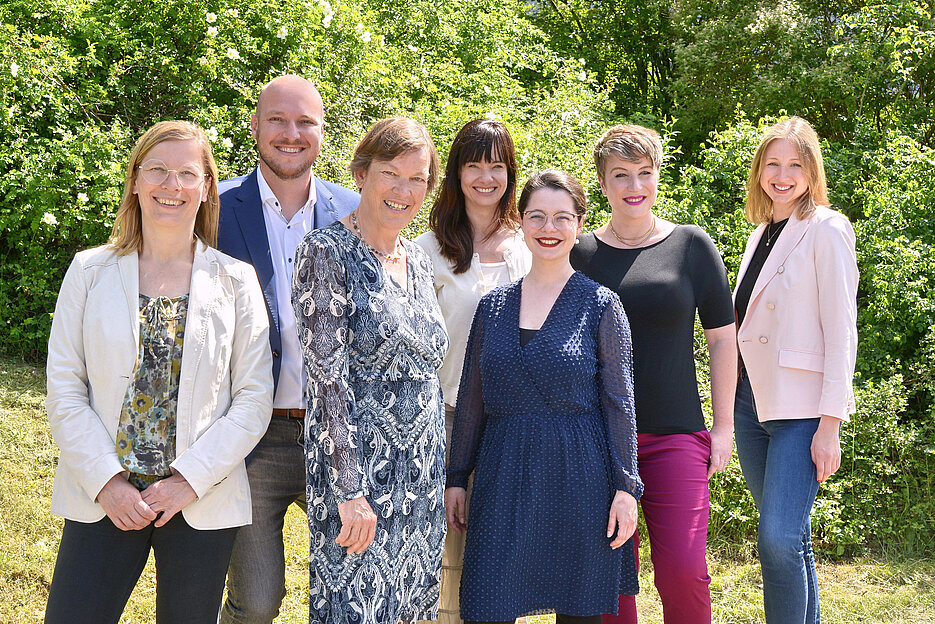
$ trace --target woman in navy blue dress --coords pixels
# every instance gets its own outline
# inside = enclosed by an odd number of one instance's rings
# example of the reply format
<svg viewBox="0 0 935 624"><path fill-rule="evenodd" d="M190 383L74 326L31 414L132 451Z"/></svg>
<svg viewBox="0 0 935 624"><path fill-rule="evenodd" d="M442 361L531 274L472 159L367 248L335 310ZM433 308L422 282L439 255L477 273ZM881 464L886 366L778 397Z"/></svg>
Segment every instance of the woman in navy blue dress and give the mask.
<svg viewBox="0 0 935 624"><path fill-rule="evenodd" d="M533 613L555 611L559 622L599 623L603 613L616 612L618 593L636 593L638 587L632 547L620 548L630 540L636 526L636 503L643 489L637 470L630 331L619 297L571 268L568 258L586 213L585 194L577 180L562 171L547 170L530 177L518 203L524 235L533 257L529 276L483 296L473 321L458 396L445 497L448 521L456 530L467 531L460 609L467 622L504 622ZM466 482L475 473L469 519L464 505Z"/></svg>

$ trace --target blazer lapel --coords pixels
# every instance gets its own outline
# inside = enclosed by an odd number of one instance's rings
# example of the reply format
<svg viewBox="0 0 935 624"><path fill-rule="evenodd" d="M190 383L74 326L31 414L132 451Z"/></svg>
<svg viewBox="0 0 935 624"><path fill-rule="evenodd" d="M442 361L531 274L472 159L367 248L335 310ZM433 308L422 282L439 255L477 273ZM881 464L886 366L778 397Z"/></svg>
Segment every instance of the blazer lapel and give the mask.
<svg viewBox="0 0 935 624"><path fill-rule="evenodd" d="M812 219L800 220L794 211L784 229L779 235L772 251L767 258L753 288L748 306L748 310L752 308L758 296L773 277L784 270L783 265L790 254L803 238Z"/></svg>
<svg viewBox="0 0 935 624"><path fill-rule="evenodd" d="M250 255L250 261L256 272L269 312L278 334L279 328L279 313L275 294L273 266L257 179L257 170L255 169L239 188L234 212Z"/></svg>
<svg viewBox="0 0 935 624"><path fill-rule="evenodd" d="M316 193L316 197L314 209L315 213L315 219L314 228L319 228L326 227L341 218L333 202L333 194L316 175L314 178Z"/></svg>
<svg viewBox="0 0 935 624"><path fill-rule="evenodd" d="M127 304L128 320L132 331L134 348L139 349L140 332L139 309L139 264L137 251L118 258L119 273Z"/></svg>
<svg viewBox="0 0 935 624"><path fill-rule="evenodd" d="M193 263L181 364L178 402L180 413L193 414L193 387L190 380L195 379L197 370L204 353L210 316L219 298L218 285L218 264L207 255L208 248L199 242L196 247L196 251ZM182 429L191 423L191 418L179 418L177 423L180 448L187 447L190 431Z"/></svg>

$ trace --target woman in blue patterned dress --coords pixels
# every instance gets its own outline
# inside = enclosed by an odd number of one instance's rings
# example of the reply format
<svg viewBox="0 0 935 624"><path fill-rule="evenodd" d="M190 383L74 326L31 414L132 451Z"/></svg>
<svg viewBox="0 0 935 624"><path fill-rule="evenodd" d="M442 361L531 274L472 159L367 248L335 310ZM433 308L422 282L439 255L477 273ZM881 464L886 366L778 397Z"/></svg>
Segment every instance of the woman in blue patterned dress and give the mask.
<svg viewBox="0 0 935 624"><path fill-rule="evenodd" d="M636 464L636 437L629 325L617 295L572 269L568 259L586 212L585 192L575 179L562 171L548 170L530 177L518 202L524 235L533 256L528 276L481 298L469 338L458 396L445 496L449 523L457 530L467 530L460 608L462 618L469 622L506 622L531 612L556 611L558 623L600 624L602 613L616 612L618 593L635 593L638 588L632 547L619 548L628 542L636 528L636 501L643 491ZM464 488L472 471L474 476L470 515L467 519Z"/></svg>
<svg viewBox="0 0 935 624"><path fill-rule="evenodd" d="M400 236L438 180L439 160L427 129L413 120L397 118L377 122L358 144L350 168L361 191L360 206L345 219L311 233L297 249L293 294L308 381L308 409L306 437L309 524L311 539L310 574L310 622L379 624L437 618L440 566L446 532L443 502L444 474L444 416L438 372L449 342L433 288L431 263L420 247Z"/></svg>

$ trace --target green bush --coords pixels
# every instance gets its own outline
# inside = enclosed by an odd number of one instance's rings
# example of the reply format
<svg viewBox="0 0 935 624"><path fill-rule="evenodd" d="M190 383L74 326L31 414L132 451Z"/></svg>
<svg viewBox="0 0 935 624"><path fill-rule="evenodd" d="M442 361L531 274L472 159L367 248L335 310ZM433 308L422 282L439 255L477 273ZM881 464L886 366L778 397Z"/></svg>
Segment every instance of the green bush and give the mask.
<svg viewBox="0 0 935 624"><path fill-rule="evenodd" d="M591 145L608 125L629 120L658 128L669 153L660 190L659 213L677 222L698 224L713 235L733 279L751 228L742 215L747 167L767 118L754 123L735 108L742 99L724 96L748 84L758 111L797 103L798 95L776 76L802 60L791 55L764 74L757 71L769 32L779 33L782 50L795 49L799 30L814 31L815 25L776 22L776 10L752 15L734 2L735 20L688 28L683 10L671 24L663 4L653 4L652 33L626 28L602 47L582 51L580 41L600 41L600 30L620 20L586 3L573 3L588 33L557 32L575 22L520 0L297 0L286 5L272 0L173 0L149 5L126 0L5 0L0 7L0 242L0 352L36 360L43 358L57 289L74 252L106 241L121 190L124 162L137 135L160 118L189 118L207 129L224 177L248 173L256 161L248 124L257 91L268 79L286 72L302 73L317 84L326 103L326 138L316 170L323 178L351 184L346 167L356 141L373 121L387 115L411 115L428 125L444 158L452 137L466 120L480 115L501 118L514 133L522 175L546 166L564 167L583 182L593 204L587 227L601 225L609 216L591 164ZM824 147L832 202L853 220L858 241L859 291L858 415L844 428L845 466L821 491L814 518L819 546L831 553L848 554L872 542L920 550L935 544L933 480L935 437L935 233L930 212L935 203L935 156L914 139L931 127L926 94L897 97L907 108L903 131L889 130L882 121L898 113L894 105L876 102L883 117L836 119L833 103L806 101L834 131ZM712 481L711 535L747 544L755 531L756 513L735 460ZM901 43L887 48L887 58L904 64L886 67L884 84L897 72L911 86L928 75L930 60L924 37L905 38L928 19L899 12ZM865 39L841 37L833 50L856 66L874 63L865 53L876 45L869 8L842 21ZM724 70L723 48L754 22L764 24L734 55L744 58L742 81ZM651 63L642 63L638 53L615 57L614 41L640 36L660 55ZM806 84L831 84L844 78L822 66L798 77ZM671 69L685 93L647 77L662 66ZM709 120L691 104L717 100L718 118ZM674 23L683 35L681 44L660 42ZM651 94L653 103L623 102L634 93ZM412 236L425 228L425 210L407 232ZM703 365L706 356L699 331L696 354ZM721 128L697 145L707 126ZM679 98L686 117L678 121L679 106L665 108ZM687 4L717 14L715 5Z"/></svg>

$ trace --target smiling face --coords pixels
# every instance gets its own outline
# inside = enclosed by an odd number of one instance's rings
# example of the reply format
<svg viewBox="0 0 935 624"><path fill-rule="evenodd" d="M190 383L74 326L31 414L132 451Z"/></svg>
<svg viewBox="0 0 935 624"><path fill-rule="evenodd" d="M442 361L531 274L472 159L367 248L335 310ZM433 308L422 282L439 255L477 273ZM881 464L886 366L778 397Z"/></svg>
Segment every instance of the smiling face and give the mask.
<svg viewBox="0 0 935 624"><path fill-rule="evenodd" d="M208 199L208 181L204 177L203 157L201 147L196 139L178 141L174 140L159 142L142 159L133 181L132 192L138 196L144 236L146 232L156 229L170 229L193 233L195 220L202 203ZM145 169L160 169L164 167L170 170L164 181L159 184L148 182L141 173ZM184 172L192 172L201 177L194 188L184 188L179 178L185 176Z"/></svg>
<svg viewBox="0 0 935 624"><path fill-rule="evenodd" d="M319 93L308 81L296 76L285 76L271 82L264 88L258 100L256 113L251 119L251 132L257 144L263 177L275 176L285 181L306 176L319 154L323 136L323 105Z"/></svg>
<svg viewBox="0 0 935 624"><path fill-rule="evenodd" d="M614 213L626 218L637 219L643 217L651 211L657 198L659 172L648 158L642 158L635 162L628 161L612 154L607 156L603 175L599 179L602 192L608 199Z"/></svg>
<svg viewBox="0 0 935 624"><path fill-rule="evenodd" d="M366 215L367 221L375 224L387 233L397 233L409 224L421 207L427 191L430 168L429 152L423 148L418 150L406 151L389 161L377 159L373 160L366 170L354 175L361 194L360 206L359 210Z"/></svg>
<svg viewBox="0 0 935 624"><path fill-rule="evenodd" d="M797 200L807 192L809 187L802 160L794 145L786 139L775 139L767 146L764 153L759 181L761 187L772 202L774 220L783 220L791 215L795 207Z"/></svg>
<svg viewBox="0 0 935 624"><path fill-rule="evenodd" d="M506 164L502 160L484 161L477 162L466 162L459 171L459 176L461 187L465 200L465 208L469 211L476 208L488 210L496 209L508 186L508 173Z"/></svg>
<svg viewBox="0 0 935 624"><path fill-rule="evenodd" d="M535 259L547 261L566 259L574 246L577 235L581 228L581 218L576 214L574 201L569 193L563 190L546 187L535 191L530 195L522 216L522 228L526 244Z"/></svg>

